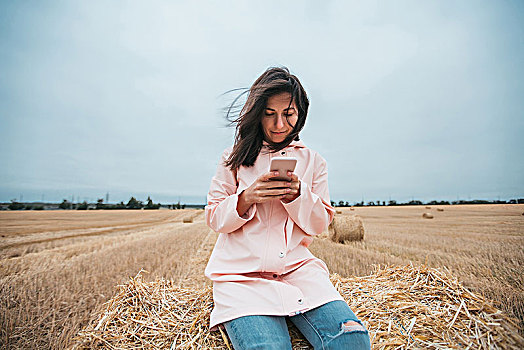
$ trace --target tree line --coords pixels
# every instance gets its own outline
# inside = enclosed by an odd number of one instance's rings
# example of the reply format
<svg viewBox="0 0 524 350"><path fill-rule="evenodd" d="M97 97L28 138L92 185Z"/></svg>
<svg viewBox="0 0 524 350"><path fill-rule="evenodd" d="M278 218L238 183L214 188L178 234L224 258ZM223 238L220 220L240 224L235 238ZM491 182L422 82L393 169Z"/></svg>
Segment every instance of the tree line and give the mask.
<svg viewBox="0 0 524 350"><path fill-rule="evenodd" d="M147 210L158 209L162 207L170 209L185 209L187 205L179 203L162 205L161 203L154 203L149 195L145 203L132 196L127 203L122 202L114 204L105 203L102 198L98 199L96 203L89 203L86 201L79 203L73 203L65 199L57 205L59 209L80 210L85 210L94 209L99 210L132 209L143 209ZM427 202L423 202L419 200L413 200L402 203L395 200L383 201L379 200L375 201L369 201L366 203L363 201L352 204L347 201L340 200L339 202L331 201L332 207L343 207L384 206L399 206L422 205L447 205L470 204L524 204L524 197L519 199L501 200L464 200L448 201L444 200L440 201L433 200ZM45 210L45 204L21 203L11 199L11 203L6 207L11 210Z"/></svg>
<svg viewBox="0 0 524 350"><path fill-rule="evenodd" d="M86 210L90 209L101 210L130 209L146 209L144 210L158 209L162 206L172 209L185 209L186 205L179 202L174 204L164 205L160 203L154 203L149 195L145 203L132 196L127 203L122 202L114 204L104 203L103 197L97 200L96 204L92 204L85 201L78 203L73 203L65 198L61 203L57 204L59 209L72 210ZM42 204L21 203L11 199L11 203L6 207L11 210L44 210L45 206Z"/></svg>
<svg viewBox="0 0 524 350"><path fill-rule="evenodd" d="M426 202L423 202L419 200L413 200L404 203L400 203L395 200L389 200L388 202L379 200L375 201L370 201L366 203L363 201L352 204L346 201L340 200L339 202L331 201L331 205L334 207L349 207L353 206L357 207L368 206L399 206L422 205L448 205L471 204L524 204L524 198L520 198L518 199L511 199L507 201L503 200L467 200L445 201L438 201L434 200Z"/></svg>

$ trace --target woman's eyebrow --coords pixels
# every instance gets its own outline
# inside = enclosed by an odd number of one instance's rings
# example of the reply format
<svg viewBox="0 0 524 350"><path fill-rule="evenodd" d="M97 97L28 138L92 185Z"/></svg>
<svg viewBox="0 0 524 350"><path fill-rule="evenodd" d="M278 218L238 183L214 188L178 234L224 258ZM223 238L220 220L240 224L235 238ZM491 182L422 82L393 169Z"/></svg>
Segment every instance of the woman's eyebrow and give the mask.
<svg viewBox="0 0 524 350"><path fill-rule="evenodd" d="M276 110L269 107L266 107L267 110L276 111ZM284 110L296 109L293 107L288 107L290 108L285 108Z"/></svg>

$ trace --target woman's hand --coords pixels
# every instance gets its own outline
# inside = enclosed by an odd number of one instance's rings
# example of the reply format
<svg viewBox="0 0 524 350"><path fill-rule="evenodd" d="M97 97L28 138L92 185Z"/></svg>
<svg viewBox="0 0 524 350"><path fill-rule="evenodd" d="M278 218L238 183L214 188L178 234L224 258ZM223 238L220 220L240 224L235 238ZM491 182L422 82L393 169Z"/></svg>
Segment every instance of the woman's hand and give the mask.
<svg viewBox="0 0 524 350"><path fill-rule="evenodd" d="M256 203L263 203L275 199L280 199L286 202L294 200L300 193L300 183L297 176L289 171L287 175L291 177L291 181L273 180L270 179L280 174L277 170L273 172L269 172L262 175L254 181L252 185L245 189L239 196L237 207L237 211L240 217L248 210L250 206Z"/></svg>
<svg viewBox="0 0 524 350"><path fill-rule="evenodd" d="M296 199L300 194L300 182L297 175L293 173L288 171L287 176L291 177L291 181L289 182L291 191L287 194L281 199L284 203L288 203Z"/></svg>

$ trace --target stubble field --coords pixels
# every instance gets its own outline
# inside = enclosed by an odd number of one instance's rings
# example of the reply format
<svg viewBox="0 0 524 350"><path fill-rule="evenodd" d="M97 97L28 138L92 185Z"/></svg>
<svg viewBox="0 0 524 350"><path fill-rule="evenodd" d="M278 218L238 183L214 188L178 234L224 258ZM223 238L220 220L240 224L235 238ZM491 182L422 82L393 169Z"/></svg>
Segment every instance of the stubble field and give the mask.
<svg viewBox="0 0 524 350"><path fill-rule="evenodd" d="M203 275L203 271L218 235L205 225L203 210L184 210L90 211L40 211L0 212L0 348L45 348L62 349L72 345L72 339L81 328L86 325L94 311L115 293L117 285L123 283L143 269L149 272L144 275L145 280L154 280L162 277L174 280L180 285L198 288L211 283ZM492 300L497 307L519 319L520 326L524 329L524 205L463 205L449 206L378 207L342 208L342 215L359 215L364 219L365 241L342 245L323 239L316 239L310 246L311 252L326 262L330 270L345 277L366 275L372 272L374 264L426 264L432 267L446 266L466 287ZM422 219L422 212L431 212L435 219ZM184 218L191 218L193 223L183 223Z"/></svg>

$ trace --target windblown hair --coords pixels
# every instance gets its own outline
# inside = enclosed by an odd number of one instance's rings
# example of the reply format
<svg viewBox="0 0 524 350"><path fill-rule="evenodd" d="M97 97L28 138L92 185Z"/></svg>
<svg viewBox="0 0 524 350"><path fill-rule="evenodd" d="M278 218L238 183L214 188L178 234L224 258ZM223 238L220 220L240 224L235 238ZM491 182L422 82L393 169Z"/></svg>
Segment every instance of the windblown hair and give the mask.
<svg viewBox="0 0 524 350"><path fill-rule="evenodd" d="M268 146L271 152L276 152L286 147L294 140L298 141L300 132L305 124L309 106L309 101L306 92L297 77L289 73L289 70L285 67L270 67L255 81L249 90L245 91L238 96L228 108L226 117L232 125L236 124L235 141L232 152L227 160L225 164L232 170L238 169L241 165L251 167L255 162L263 146L264 134L261 122L267 103L268 98L279 93L287 92L291 94L290 107L294 101L298 110L298 119L290 134L281 143L275 143L268 140ZM231 120L229 115L234 107L236 102L241 96L247 92L249 93L246 102L240 111L239 116Z"/></svg>

